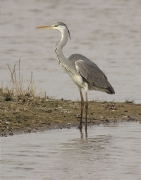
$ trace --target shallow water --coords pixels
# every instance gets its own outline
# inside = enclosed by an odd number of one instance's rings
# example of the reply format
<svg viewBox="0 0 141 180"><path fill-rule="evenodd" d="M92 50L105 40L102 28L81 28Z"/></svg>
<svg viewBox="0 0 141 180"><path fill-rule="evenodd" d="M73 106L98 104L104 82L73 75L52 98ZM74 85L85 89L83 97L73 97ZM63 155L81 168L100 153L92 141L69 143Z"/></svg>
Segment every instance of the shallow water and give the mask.
<svg viewBox="0 0 141 180"><path fill-rule="evenodd" d="M1 179L19 180L26 179L44 180L49 179L67 180L68 179L81 179L112 180L119 180L123 179L134 180L141 180L141 174L141 138L140 134L141 130L141 124L138 122L129 123L107 124L109 125L92 126L88 128L88 133L87 138L84 132L81 134L78 129L72 128L70 129L54 130L29 134L15 135L12 137L5 137L1 138Z"/></svg>
<svg viewBox="0 0 141 180"><path fill-rule="evenodd" d="M14 0L1 0L0 19L1 26L0 31L1 40L0 47L0 84L3 82L5 86L9 83L10 77L6 65L7 63L13 66L21 58L21 72L25 80L30 79L30 73L33 72L38 92L42 91L46 91L46 94L58 98L71 99L75 100L79 99L79 93L77 88L71 81L69 77L61 68L58 64L54 50L56 43L60 38L59 32L43 30L36 30L35 27L40 25L49 24L56 21L63 21L68 25L72 38L64 49L64 53L67 57L74 53L79 53L85 55L96 63L105 73L116 91L116 95L111 96L104 93L94 91L89 93L89 99L95 99L112 101L113 100L118 101L133 100L137 103L141 103L141 98L140 94L141 90L141 30L140 32L141 23L140 19L141 15L141 4L140 0L117 0L106 0L108 1L100 0L77 1L73 0L68 1L64 0L51 0L47 1L43 0L40 1L36 0L26 0L22 1Z"/></svg>

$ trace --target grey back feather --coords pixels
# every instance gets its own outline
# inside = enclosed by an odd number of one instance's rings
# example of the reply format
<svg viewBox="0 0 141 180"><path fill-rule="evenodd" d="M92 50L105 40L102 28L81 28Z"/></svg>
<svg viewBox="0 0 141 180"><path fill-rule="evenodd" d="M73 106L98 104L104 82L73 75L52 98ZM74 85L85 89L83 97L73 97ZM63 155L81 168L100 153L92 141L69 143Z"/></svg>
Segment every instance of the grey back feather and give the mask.
<svg viewBox="0 0 141 180"><path fill-rule="evenodd" d="M101 70L94 66L92 66L89 64L88 64L82 60L79 60L75 62L75 63L77 67L77 69L82 77L85 79L89 86L94 86L100 88L105 88L103 89L107 88L108 85L109 87L109 84L108 84L106 76L102 72Z"/></svg>
<svg viewBox="0 0 141 180"><path fill-rule="evenodd" d="M84 56L79 54L74 54L70 56L69 59L75 66L77 73L79 73L83 79L88 85L89 89L97 89L102 90L108 93L113 94L114 92L114 90L107 79L106 75L105 75L99 67L93 62Z"/></svg>

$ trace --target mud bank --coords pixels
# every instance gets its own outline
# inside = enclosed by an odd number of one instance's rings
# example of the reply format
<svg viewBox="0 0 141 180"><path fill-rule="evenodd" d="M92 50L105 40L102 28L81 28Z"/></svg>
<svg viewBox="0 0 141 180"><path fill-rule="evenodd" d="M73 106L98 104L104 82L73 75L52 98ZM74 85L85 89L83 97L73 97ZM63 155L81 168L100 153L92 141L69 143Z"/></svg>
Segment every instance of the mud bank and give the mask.
<svg viewBox="0 0 141 180"><path fill-rule="evenodd" d="M80 102L78 101L63 100L63 99L59 100L55 99L34 97L28 97L25 96L11 99L5 99L4 97L0 97L0 132L1 136L12 135L16 133L26 133L35 132L48 129L63 128L77 127L79 125L80 115ZM141 104L135 104L132 102L126 102L122 103L116 102L104 102L90 101L89 104L88 121L89 125L98 125L98 124L115 122L124 121L141 121Z"/></svg>

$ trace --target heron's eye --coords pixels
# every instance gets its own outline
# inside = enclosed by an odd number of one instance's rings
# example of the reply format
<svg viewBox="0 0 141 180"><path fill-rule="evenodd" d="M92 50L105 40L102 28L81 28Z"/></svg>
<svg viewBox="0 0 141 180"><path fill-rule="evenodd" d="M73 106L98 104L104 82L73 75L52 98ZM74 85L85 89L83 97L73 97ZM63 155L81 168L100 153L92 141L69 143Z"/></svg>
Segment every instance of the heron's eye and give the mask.
<svg viewBox="0 0 141 180"><path fill-rule="evenodd" d="M57 23L56 25L55 23L54 27L58 27Z"/></svg>

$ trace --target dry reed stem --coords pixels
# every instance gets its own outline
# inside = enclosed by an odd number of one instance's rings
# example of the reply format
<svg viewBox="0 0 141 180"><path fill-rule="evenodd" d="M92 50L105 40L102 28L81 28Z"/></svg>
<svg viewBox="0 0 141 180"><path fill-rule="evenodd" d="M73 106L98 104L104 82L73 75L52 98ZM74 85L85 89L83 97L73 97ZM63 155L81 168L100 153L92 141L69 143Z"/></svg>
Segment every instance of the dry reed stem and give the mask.
<svg viewBox="0 0 141 180"><path fill-rule="evenodd" d="M9 65L8 63L7 66L10 73L12 85L11 89L9 86L8 88L11 92L13 94L17 96L24 96L22 95L31 96L35 96L36 94L36 90L33 78L33 72L31 72L31 76L29 81L25 81L22 76L22 79L21 76L21 62L19 58L19 61L14 65L13 70ZM16 67L17 67L18 64L18 72L17 71ZM18 74L18 78L17 75L17 73Z"/></svg>

